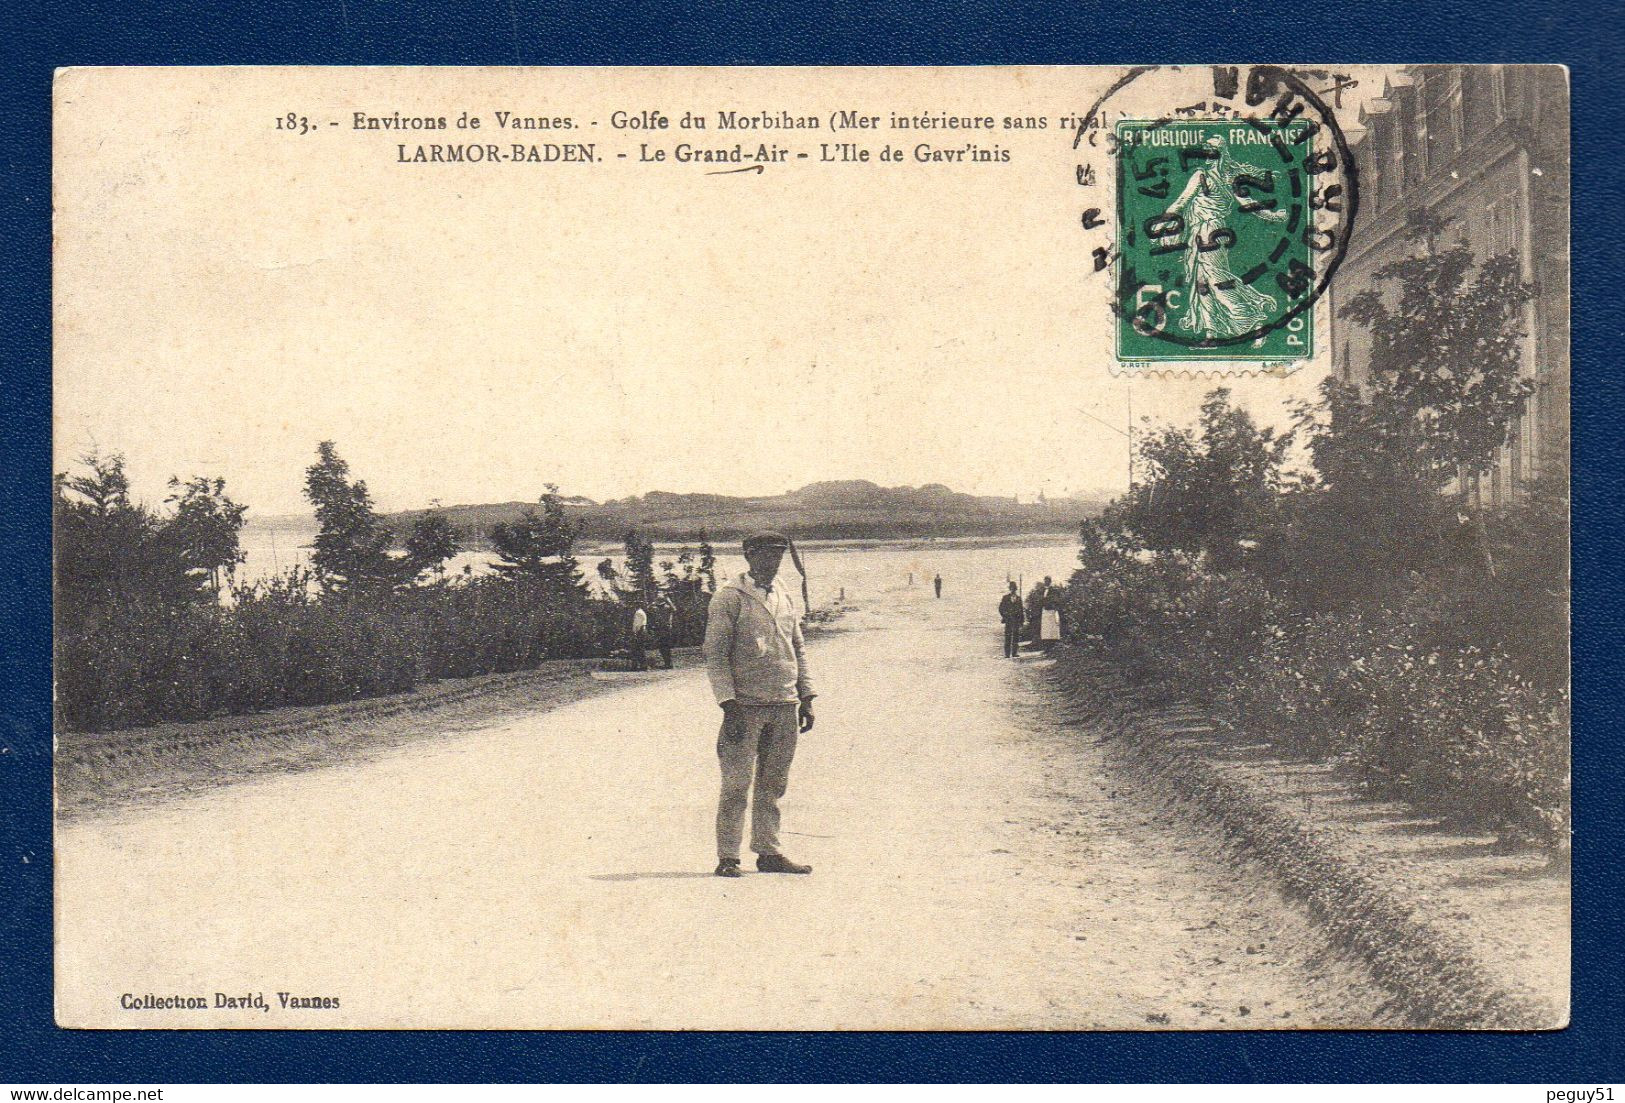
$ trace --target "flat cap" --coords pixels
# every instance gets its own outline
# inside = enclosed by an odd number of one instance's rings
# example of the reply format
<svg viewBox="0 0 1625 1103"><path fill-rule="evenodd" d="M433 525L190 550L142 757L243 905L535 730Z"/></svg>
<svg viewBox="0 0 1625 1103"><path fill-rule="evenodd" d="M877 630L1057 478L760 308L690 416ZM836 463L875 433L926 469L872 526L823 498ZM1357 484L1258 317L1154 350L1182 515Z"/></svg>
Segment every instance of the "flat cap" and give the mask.
<svg viewBox="0 0 1625 1103"><path fill-rule="evenodd" d="M742 542L743 551L747 552L759 548L775 548L784 549L789 546L789 539L784 535L775 531L759 531L746 536Z"/></svg>

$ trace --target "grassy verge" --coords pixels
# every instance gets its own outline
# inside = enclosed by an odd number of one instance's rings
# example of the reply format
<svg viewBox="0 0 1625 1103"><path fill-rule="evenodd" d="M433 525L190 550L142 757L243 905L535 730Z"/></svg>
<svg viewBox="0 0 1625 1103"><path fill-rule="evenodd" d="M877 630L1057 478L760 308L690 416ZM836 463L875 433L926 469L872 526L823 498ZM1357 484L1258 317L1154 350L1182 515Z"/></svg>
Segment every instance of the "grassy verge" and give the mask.
<svg viewBox="0 0 1625 1103"><path fill-rule="evenodd" d="M551 709L615 690L622 684L592 678L599 660L560 660L530 670L444 680L406 692L351 702L279 709L258 714L99 733L59 732L55 746L57 814L67 819L166 801L258 777L330 766L417 741L490 726L508 718ZM700 665L699 649L687 648L673 653L679 669Z"/></svg>
<svg viewBox="0 0 1625 1103"><path fill-rule="evenodd" d="M1445 893L1445 885L1463 880L1460 861L1453 876L1418 875L1414 866L1372 853L1346 825L1379 812L1371 803L1333 799L1339 787L1323 773L1310 785L1279 785L1279 759L1268 772L1203 711L1152 688L1129 686L1113 664L1084 647L1060 650L1049 674L1078 719L1109 731L1117 761L1153 791L1216 831L1230 855L1269 874L1323 926L1338 944L1359 955L1412 1024L1434 1028L1553 1029L1567 1023L1567 879L1555 874L1534 888L1545 897L1539 910L1500 910L1499 885L1479 884L1477 894ZM1562 961L1535 956L1531 983L1520 985L1495 948L1536 943L1543 934L1561 948ZM1541 916L1548 931L1534 932L1520 928L1532 913ZM1298 802L1309 793L1319 793L1320 804ZM1471 911L1474 899L1486 906L1478 915ZM1527 883L1522 872L1507 877Z"/></svg>

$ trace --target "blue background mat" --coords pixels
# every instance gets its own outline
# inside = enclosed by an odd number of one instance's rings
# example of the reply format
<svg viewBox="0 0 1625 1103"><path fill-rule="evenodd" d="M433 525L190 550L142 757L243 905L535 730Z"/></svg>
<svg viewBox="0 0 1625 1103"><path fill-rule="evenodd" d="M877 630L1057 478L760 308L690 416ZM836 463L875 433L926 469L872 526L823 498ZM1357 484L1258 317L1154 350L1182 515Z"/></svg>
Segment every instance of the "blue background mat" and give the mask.
<svg viewBox="0 0 1625 1103"><path fill-rule="evenodd" d="M1566 1084L1625 1080L1620 862L1624 775L1617 724L1620 531L1621 276L1620 22L1617 7L1588 3L1538 7L1499 0L1425 5L1353 3L1310 7L1223 3L869 5L608 5L609 15L572 2L337 0L324 6L257 0L58 1L50 6L10 5L4 16L3 236L12 264L0 326L0 523L6 547L0 601L0 870L0 1082L387 1081L789 1080L928 1081L1503 1081ZM1573 1027L1550 1034L1353 1033L1097 1034L674 1034L323 1032L72 1032L53 1027L51 1001L49 480L50 476L50 86L53 67L75 64L839 64L1142 63L1155 61L1444 62L1563 62L1572 67L1575 504L1575 910Z"/></svg>

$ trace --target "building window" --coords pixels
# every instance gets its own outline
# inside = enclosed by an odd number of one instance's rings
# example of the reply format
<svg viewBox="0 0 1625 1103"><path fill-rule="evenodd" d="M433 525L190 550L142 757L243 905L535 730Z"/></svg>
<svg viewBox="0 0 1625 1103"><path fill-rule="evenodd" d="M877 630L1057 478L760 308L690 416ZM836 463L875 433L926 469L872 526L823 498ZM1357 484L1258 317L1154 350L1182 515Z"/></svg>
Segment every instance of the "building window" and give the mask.
<svg viewBox="0 0 1625 1103"><path fill-rule="evenodd" d="M1447 81L1447 94L1445 104L1445 113L1449 134L1449 146L1452 153L1457 155L1464 147L1464 125L1463 90L1461 78L1462 72L1461 67L1451 67Z"/></svg>
<svg viewBox="0 0 1625 1103"><path fill-rule="evenodd" d="M1514 420L1510 435L1509 446L1507 450L1507 498L1516 499L1520 484L1525 478L1524 466L1526 453L1524 447L1526 428L1523 417Z"/></svg>
<svg viewBox="0 0 1625 1103"><path fill-rule="evenodd" d="M1459 67L1447 66L1429 70L1419 88L1423 109L1421 115L1421 129L1427 164L1436 170L1453 158L1462 149L1461 84L1461 71Z"/></svg>
<svg viewBox="0 0 1625 1103"><path fill-rule="evenodd" d="M1463 146L1468 141L1480 136L1493 125L1500 115L1495 103L1499 98L1493 87L1498 78L1491 66L1472 65L1462 67L1459 77L1460 87L1459 106L1463 131Z"/></svg>
<svg viewBox="0 0 1625 1103"><path fill-rule="evenodd" d="M1549 399L1550 383L1543 380L1538 384L1534 393L1530 396L1524 415L1530 426L1530 435L1528 447L1528 478L1533 479L1539 476L1552 446L1552 428L1548 423L1552 415Z"/></svg>
<svg viewBox="0 0 1625 1103"><path fill-rule="evenodd" d="M1389 151L1382 119L1378 118L1373 123L1371 132L1372 150L1372 160L1375 166L1376 205L1379 210L1387 205L1389 194L1393 188L1391 168L1389 164Z"/></svg>
<svg viewBox="0 0 1625 1103"><path fill-rule="evenodd" d="M1409 106L1409 154L1416 185L1424 181L1429 168L1428 153L1428 119L1424 84L1420 83L1411 87L1406 98Z"/></svg>
<svg viewBox="0 0 1625 1103"><path fill-rule="evenodd" d="M1491 203L1488 212L1488 252L1491 257L1518 252L1520 224L1520 205L1517 197L1504 197Z"/></svg>
<svg viewBox="0 0 1625 1103"><path fill-rule="evenodd" d="M1406 125L1403 119L1394 117L1390 134L1390 140L1387 144L1390 162L1391 194L1396 202L1405 194L1408 182L1406 171Z"/></svg>

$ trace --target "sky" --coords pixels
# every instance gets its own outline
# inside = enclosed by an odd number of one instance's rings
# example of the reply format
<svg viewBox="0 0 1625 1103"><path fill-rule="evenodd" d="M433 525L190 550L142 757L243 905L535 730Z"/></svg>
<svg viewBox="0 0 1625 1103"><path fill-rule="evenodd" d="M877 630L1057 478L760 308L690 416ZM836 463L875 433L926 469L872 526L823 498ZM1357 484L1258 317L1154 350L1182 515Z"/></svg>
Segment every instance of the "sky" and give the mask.
<svg viewBox="0 0 1625 1103"><path fill-rule="evenodd" d="M982 495L1119 491L1127 482L1127 415L1188 422L1205 392L1224 381L1261 420L1275 421L1324 374L1324 356L1289 379L1125 378L1115 376L1107 289L1088 261L1069 134L1043 133L893 137L906 152L921 140L1005 148L1011 160L995 165L792 164L755 173L707 177L702 166L621 162L614 154L684 141L717 146L768 141L815 151L819 140L884 145L888 135L639 134L607 127L613 109L787 108L825 116L836 107L1056 115L1082 109L1112 74L1102 69L847 71L821 79L815 71L274 70L73 71L57 81L56 444L59 471L91 448L124 453L140 497L161 499L168 476L219 475L256 516L303 513L302 476L320 440L332 439L383 509L536 498L547 483L600 500L657 490L773 495L821 479L864 478L886 485L938 483ZM485 116L498 109L574 115L607 162L585 166L400 165L396 143L471 141L468 133L402 135L351 131L353 112ZM312 134L278 133L271 121L292 103L320 124Z"/></svg>

